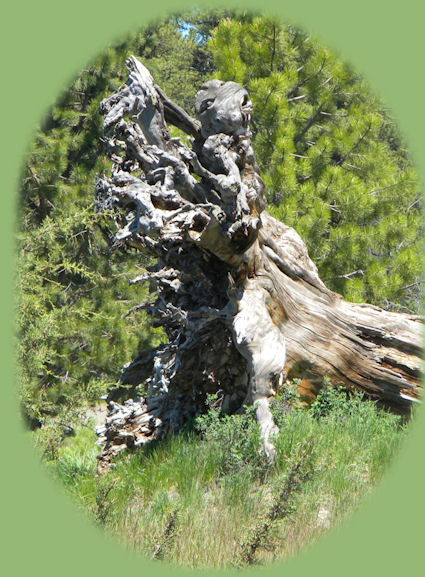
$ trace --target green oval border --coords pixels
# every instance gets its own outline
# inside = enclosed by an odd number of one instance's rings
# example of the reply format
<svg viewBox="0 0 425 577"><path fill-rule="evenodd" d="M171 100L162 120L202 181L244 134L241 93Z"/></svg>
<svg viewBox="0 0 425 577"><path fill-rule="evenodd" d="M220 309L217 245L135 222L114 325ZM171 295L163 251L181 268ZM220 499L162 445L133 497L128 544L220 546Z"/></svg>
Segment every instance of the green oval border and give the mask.
<svg viewBox="0 0 425 577"><path fill-rule="evenodd" d="M122 5L108 0L74 0L68 3L41 0L27 5L22 2L9 3L1 37L3 61L1 97L2 125L2 182L4 186L1 215L2 279L1 287L2 325L0 349L3 369L2 438L1 479L3 544L2 565L13 575L122 575L152 570L160 577L169 573L172 567L152 563L126 550L89 523L42 468L20 424L14 378L14 306L15 226L17 211L17 191L21 167L27 147L39 120L76 73L109 43L128 31L170 11L194 6L236 6L256 10L259 3L251 0L222 2L212 0L195 2L163 0L157 3L140 0L127 0ZM415 0L396 2L377 0L359 0L355 3L342 0L303 0L299 2L264 0L261 7L312 32L356 66L391 108L408 143L418 169L425 175L423 93L425 77L421 68L425 45L423 27L425 7ZM412 571L424 564L423 536L425 463L423 445L425 437L425 408L421 407L402 452L381 484L341 529L330 534L322 542L283 564L249 571L272 576L288 570L291 576L323 573L326 577L379 573L389 577ZM214 573L172 568L174 574Z"/></svg>

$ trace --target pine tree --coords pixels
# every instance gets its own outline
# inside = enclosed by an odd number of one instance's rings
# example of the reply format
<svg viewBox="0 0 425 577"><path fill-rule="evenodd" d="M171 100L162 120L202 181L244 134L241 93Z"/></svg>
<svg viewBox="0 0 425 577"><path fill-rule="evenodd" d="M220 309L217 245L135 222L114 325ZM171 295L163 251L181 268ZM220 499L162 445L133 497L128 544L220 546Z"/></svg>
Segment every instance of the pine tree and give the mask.
<svg viewBox="0 0 425 577"><path fill-rule="evenodd" d="M292 26L286 26L270 17L248 17L242 18L225 18L214 31L210 42L219 78L238 82L247 88L254 104L252 119L254 147L266 188L271 214L296 229L305 241L322 277L331 288L350 300L371 302L389 309L417 309L419 305L419 282L420 269L419 246L420 224L418 177L409 160L400 137L388 113L362 80L350 67L312 38Z"/></svg>

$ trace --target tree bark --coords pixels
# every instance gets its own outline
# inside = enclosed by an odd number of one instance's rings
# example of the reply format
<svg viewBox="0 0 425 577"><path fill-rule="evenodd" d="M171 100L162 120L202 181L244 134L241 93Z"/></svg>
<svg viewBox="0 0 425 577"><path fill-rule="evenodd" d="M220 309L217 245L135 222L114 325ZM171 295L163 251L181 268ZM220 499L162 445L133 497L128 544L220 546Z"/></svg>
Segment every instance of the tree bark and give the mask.
<svg viewBox="0 0 425 577"><path fill-rule="evenodd" d="M305 246L296 231L265 213L264 187L251 146L249 123L252 106L247 92L237 83L214 80L205 84L195 97L196 120L190 117L157 87L147 69L133 57L128 60L129 77L126 85L103 102L105 141L114 165L111 176L98 179L95 198L99 209L110 211L117 228L115 244L132 247L156 256L157 262L148 273L132 282L150 281L158 296L154 304L141 304L149 312L156 326L163 326L170 342L142 353L122 372L121 385L145 384L150 393L143 399L130 399L122 406L109 397L109 412L105 425L97 430L103 448L99 458L99 472L106 471L112 458L124 448L138 446L179 429L188 418L204 410L207 394L218 394L224 409L237 412L245 404L254 404L266 453L272 461L275 450L269 435L277 432L268 403L286 378L301 377L299 389L306 400L316 397L326 375L333 384L360 391L399 412L407 414L419 395L422 324L418 316L388 312L371 305L346 302L323 284ZM168 133L167 122L191 136L191 148Z"/></svg>

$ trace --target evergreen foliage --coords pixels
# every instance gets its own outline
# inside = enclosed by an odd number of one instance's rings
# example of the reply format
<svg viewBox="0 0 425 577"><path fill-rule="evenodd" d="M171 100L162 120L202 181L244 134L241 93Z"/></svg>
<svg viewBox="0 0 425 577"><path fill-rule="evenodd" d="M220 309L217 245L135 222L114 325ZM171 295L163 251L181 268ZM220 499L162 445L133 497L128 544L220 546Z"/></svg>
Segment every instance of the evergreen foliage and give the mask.
<svg viewBox="0 0 425 577"><path fill-rule="evenodd" d="M213 32L210 44L217 68L216 76L226 81L233 80L246 87L254 104L252 117L253 145L266 187L270 214L296 229L306 243L321 277L329 287L349 300L374 303L388 309L417 309L419 305L420 247L419 243L420 223L418 177L409 160L401 138L383 105L371 93L365 82L346 64L317 41L299 30L267 17L224 18Z"/></svg>

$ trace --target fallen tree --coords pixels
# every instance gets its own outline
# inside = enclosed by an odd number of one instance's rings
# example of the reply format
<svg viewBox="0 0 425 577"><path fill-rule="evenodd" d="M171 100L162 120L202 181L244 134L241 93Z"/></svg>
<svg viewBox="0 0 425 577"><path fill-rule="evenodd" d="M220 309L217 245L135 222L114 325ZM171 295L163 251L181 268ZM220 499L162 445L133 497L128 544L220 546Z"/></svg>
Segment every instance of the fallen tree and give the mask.
<svg viewBox="0 0 425 577"><path fill-rule="evenodd" d="M291 228L267 215L264 188L251 145L249 123L252 106L247 91L234 82L208 81L195 96L196 120L169 99L155 83L148 70L133 57L127 61L129 76L127 83L102 103L105 142L114 166L110 177L97 180L96 203L100 210L110 211L117 227L116 246L132 247L156 257L156 264L132 283L149 281L157 295L155 302L139 305L150 313L154 325L163 327L169 342L143 352L124 370L120 381L123 386L146 384L147 398L131 399L119 405L113 391L109 397L109 411L105 426L98 429L99 442L103 447L99 459L99 472L106 471L112 458L124 448L136 447L178 430L187 419L203 410L208 393L218 395L222 408L234 412L246 404L254 404L266 453L273 460L275 449L269 436L277 431L268 403L287 377L301 377L299 392L306 398L315 398L326 375L333 384L361 391L400 413L408 413L419 394L422 325L418 316L385 311L375 306L347 302L324 286L300 236ZM179 138L171 138L166 124L172 124L190 137L190 147Z"/></svg>

